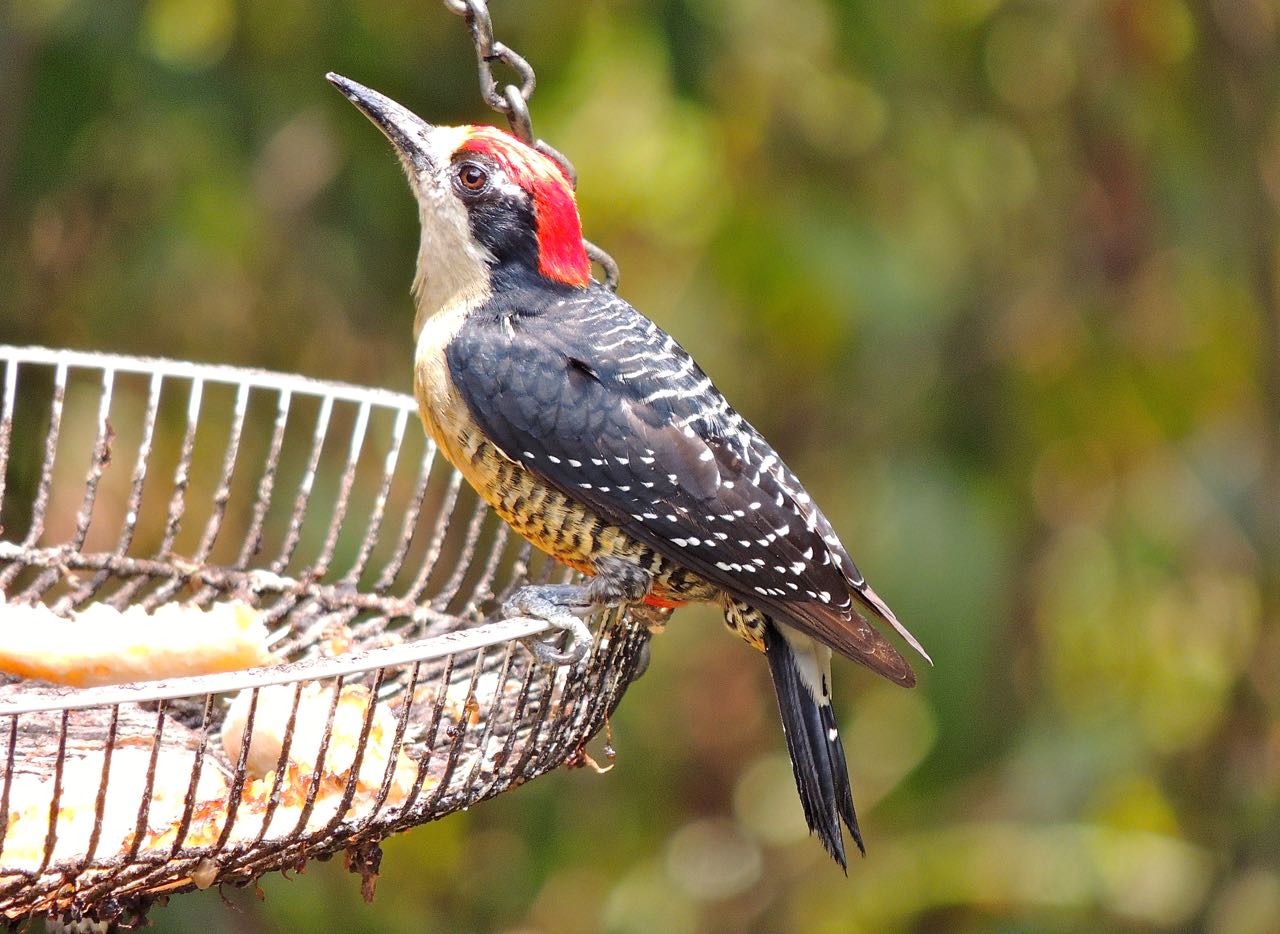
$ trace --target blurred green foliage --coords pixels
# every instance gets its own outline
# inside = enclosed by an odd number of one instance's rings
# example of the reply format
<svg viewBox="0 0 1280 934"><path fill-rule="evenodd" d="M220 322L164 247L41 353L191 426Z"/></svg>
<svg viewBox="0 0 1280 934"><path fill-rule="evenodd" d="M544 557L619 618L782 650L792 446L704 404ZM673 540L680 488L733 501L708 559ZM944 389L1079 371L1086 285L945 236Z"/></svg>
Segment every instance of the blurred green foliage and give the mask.
<svg viewBox="0 0 1280 934"><path fill-rule="evenodd" d="M804 477L875 584L937 660L915 692L898 691L848 664L838 667L838 705L870 853L843 878L804 832L763 665L698 608L679 613L611 726L619 757L613 773L558 772L479 808L389 841L374 905L335 862L263 881L264 901L239 891L182 897L152 915L160 930L882 931L1185 930L1259 932L1280 930L1280 122L1276 0L909 0L905 3L742 0L493 0L498 36L536 66L535 129L577 162L586 231L620 260L624 295L674 333ZM258 365L404 389L409 385L414 206L386 142L322 80L331 68L386 92L436 123L486 121L463 24L425 0L146 0L9 0L0 7L0 339Z"/></svg>

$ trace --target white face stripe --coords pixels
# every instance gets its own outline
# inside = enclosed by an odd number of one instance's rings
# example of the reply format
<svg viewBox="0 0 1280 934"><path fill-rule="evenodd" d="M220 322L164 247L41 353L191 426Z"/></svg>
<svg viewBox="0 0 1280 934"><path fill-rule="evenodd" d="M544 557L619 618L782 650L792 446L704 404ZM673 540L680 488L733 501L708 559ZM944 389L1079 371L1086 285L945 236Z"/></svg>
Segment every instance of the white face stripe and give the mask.
<svg viewBox="0 0 1280 934"><path fill-rule="evenodd" d="M489 263L493 257L473 238L465 207L451 186L452 156L467 138L467 127L432 127L423 140L432 168L420 173L410 163L405 165L419 208L421 232L413 290L417 308L414 327L415 338L420 334L427 319L444 309L461 305L474 306L485 300L490 292Z"/></svg>

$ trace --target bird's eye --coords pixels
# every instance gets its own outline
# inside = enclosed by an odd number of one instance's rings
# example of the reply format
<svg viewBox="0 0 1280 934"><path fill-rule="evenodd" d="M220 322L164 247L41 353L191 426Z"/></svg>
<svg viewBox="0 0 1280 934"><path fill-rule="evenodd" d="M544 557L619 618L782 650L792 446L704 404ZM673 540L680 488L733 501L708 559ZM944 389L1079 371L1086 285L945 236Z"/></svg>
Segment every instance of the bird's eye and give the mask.
<svg viewBox="0 0 1280 934"><path fill-rule="evenodd" d="M457 182L465 191L478 192L482 190L489 184L489 174L483 167L471 162L465 162L458 166L456 173Z"/></svg>

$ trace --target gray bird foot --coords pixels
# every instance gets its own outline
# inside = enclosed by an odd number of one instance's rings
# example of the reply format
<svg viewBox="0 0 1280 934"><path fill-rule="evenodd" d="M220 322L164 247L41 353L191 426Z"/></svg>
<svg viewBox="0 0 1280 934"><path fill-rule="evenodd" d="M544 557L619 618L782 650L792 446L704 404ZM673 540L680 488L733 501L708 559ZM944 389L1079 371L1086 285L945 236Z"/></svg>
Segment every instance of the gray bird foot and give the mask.
<svg viewBox="0 0 1280 934"><path fill-rule="evenodd" d="M570 634L569 644L565 651L560 651L548 643L533 638L522 640L539 662L548 667L573 664L583 659L589 650L593 635L581 618L600 608L609 608L642 600L649 592L651 581L649 574L637 566L616 558L606 557L596 561L596 575L582 584L530 585L520 588L503 605L503 613L510 617L524 616L543 620Z"/></svg>

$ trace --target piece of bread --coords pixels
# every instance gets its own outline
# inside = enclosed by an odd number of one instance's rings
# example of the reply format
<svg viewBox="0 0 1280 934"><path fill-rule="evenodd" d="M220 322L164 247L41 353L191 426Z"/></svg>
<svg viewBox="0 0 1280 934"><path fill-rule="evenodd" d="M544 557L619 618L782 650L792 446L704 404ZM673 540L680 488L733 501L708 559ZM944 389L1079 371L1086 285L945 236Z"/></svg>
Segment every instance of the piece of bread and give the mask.
<svg viewBox="0 0 1280 934"><path fill-rule="evenodd" d="M74 619L64 619L43 605L0 605L0 672L76 687L86 687L223 672L272 664L262 614L241 600L215 603L206 609L177 603L164 604L149 614L136 605L122 612L99 602L75 613Z"/></svg>

